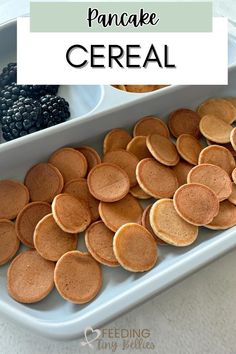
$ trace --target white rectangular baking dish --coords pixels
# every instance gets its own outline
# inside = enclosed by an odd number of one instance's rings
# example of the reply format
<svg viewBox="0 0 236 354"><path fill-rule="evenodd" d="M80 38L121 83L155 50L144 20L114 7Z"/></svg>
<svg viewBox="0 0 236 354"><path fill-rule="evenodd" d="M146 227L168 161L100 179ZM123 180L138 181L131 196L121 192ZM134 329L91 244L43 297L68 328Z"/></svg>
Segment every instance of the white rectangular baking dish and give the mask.
<svg viewBox="0 0 236 354"><path fill-rule="evenodd" d="M0 313L22 326L48 337L60 340L68 340L81 336L85 328L89 326L97 328L119 315L160 292L236 246L236 227L226 231L201 230L198 240L194 245L183 249L174 248L170 246L159 248L159 260L156 266L149 272L142 274L136 274L130 273L120 268L115 269L103 268L104 282L102 290L93 302L83 305L75 305L65 302L55 290L44 300L38 304L30 305L19 304L9 297L6 288L6 277L7 265L0 268ZM78 118L57 126L2 145L0 147L0 179L7 178L22 179L29 167L36 163L47 159L50 154L59 147L83 144L90 144L96 148L101 147L103 137L106 132L115 127L125 127L130 129L139 118L145 115L156 114L166 120L168 113L175 109L182 107L194 108L203 100L212 96L236 96L236 66L229 69L229 86L187 86L172 87L147 95L142 95L127 103L122 104L118 95L117 107L103 110L99 113L91 112ZM9 61L10 55L8 55L5 62Z"/></svg>
<svg viewBox="0 0 236 354"><path fill-rule="evenodd" d="M201 230L197 242L191 247L180 249L169 246L160 248L159 260L156 266L149 272L142 274L133 274L121 269L109 269L104 266L104 284L101 292L93 302L85 305L75 305L68 303L61 299L55 290L42 302L32 305L23 305L16 302L9 297L6 290L6 266L0 269L0 312L20 324L51 338L62 339L71 339L81 335L85 327L90 326L96 328L115 317L154 295L159 293L179 280L233 248L236 244L236 227L223 232L219 231ZM157 114L165 120L169 112L180 107L188 107L193 108L203 100L212 96L221 96L236 95L236 67L232 67L229 72L229 86L198 86L176 87L163 94L146 96L137 100L135 104L129 103L107 111L89 116L83 117L79 120L72 120L70 124L58 126L0 146L0 178L14 178L21 179L31 165L44 160L56 149L62 146L70 146L82 144L90 144L96 147L102 143L102 138L107 131L117 126L131 128L138 118L148 114Z"/></svg>

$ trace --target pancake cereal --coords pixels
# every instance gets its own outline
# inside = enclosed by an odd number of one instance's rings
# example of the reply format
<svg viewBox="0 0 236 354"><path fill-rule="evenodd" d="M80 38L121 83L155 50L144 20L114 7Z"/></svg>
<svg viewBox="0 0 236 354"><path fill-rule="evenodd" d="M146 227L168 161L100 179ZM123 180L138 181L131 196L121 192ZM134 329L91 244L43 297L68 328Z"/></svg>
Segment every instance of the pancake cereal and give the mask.
<svg viewBox="0 0 236 354"><path fill-rule="evenodd" d="M195 183L191 183L182 186L175 192L173 200L175 208L180 217L189 223L193 225L199 226L209 224L218 213L219 211L219 201L215 193L208 187L204 185Z"/></svg>
<svg viewBox="0 0 236 354"><path fill-rule="evenodd" d="M97 295L100 290L102 286L102 275L101 268L99 264L91 255L87 253L83 253L79 251L71 251L64 254L59 260L56 265L54 275L55 286L62 297L66 300L76 304L82 304L86 303L90 301Z"/></svg>
<svg viewBox="0 0 236 354"><path fill-rule="evenodd" d="M16 220L16 224L15 224L17 236L22 243L28 247L33 248L34 248L34 246L33 237L35 228L39 221L45 216L51 213L51 205L45 202L33 202L28 204L21 210L21 211L18 215Z"/></svg>
<svg viewBox="0 0 236 354"><path fill-rule="evenodd" d="M86 230L85 237L85 242L89 252L98 262L107 266L111 267L115 267L119 266L119 265L114 254L113 247L113 243L114 233L109 229L106 226L102 221L98 221L88 226L90 227Z"/></svg>
<svg viewBox="0 0 236 354"><path fill-rule="evenodd" d="M156 116L146 116L148 117L141 118L135 125L133 131L133 135L134 137L139 136L147 136L151 134L156 134L164 136L168 138L170 137L170 134L167 126L164 122L163 120Z"/></svg>
<svg viewBox="0 0 236 354"><path fill-rule="evenodd" d="M201 134L199 129L200 117L197 113L189 109L183 108L182 108L173 112L169 115L168 124L170 130L173 136L177 138L181 135L184 134L189 134L193 136L198 139L199 138Z"/></svg>
<svg viewBox="0 0 236 354"><path fill-rule="evenodd" d="M172 199L161 199L153 204L150 211L150 223L153 230L155 234L165 242L172 245L179 247L187 246L191 244L196 240L198 233L198 227L190 224L183 219L176 211Z"/></svg>
<svg viewBox="0 0 236 354"><path fill-rule="evenodd" d="M123 268L129 271L136 272L143 272L151 269L155 264L158 256L156 243L152 235L142 226L138 224L133 223L129 223L120 227L116 233L113 240L113 247L115 255L118 261Z"/></svg>

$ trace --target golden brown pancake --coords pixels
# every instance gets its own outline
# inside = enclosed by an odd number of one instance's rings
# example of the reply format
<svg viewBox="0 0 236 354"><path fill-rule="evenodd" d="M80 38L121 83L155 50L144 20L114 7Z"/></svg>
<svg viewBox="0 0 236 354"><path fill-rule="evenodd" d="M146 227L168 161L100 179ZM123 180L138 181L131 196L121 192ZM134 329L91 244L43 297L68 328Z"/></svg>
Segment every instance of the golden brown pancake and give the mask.
<svg viewBox="0 0 236 354"><path fill-rule="evenodd" d="M129 194L121 200L113 203L100 202L99 209L100 216L103 221L108 228L113 231L116 232L121 225L131 222L137 223L141 223L141 221L143 210L139 202L131 195Z"/></svg>
<svg viewBox="0 0 236 354"><path fill-rule="evenodd" d="M232 192L232 185L231 180L228 174L223 169L218 166L210 164L202 164L194 167L189 173L187 179L188 183L197 183L202 184L207 186L214 191L220 202L228 198Z"/></svg>
<svg viewBox="0 0 236 354"><path fill-rule="evenodd" d="M200 116L195 112L189 109L185 108L180 108L173 112L169 115L168 124L170 130L173 136L177 138L181 135L184 134L189 134L195 137L195 138L199 138L200 137L199 124L200 120Z"/></svg>
<svg viewBox="0 0 236 354"><path fill-rule="evenodd" d="M70 234L63 231L56 223L54 219L52 214L50 214L45 216L42 220L40 220L35 229L34 236L34 244L37 251L43 258L52 261L58 261L60 257L64 254L69 251L76 250L77 246L77 234Z"/></svg>
<svg viewBox="0 0 236 354"><path fill-rule="evenodd" d="M192 136L192 135L187 134L183 134L178 137L176 144L176 147L178 152L183 159L191 164L196 165L198 164L198 160L199 156L200 153L203 148L197 139Z"/></svg>
<svg viewBox="0 0 236 354"><path fill-rule="evenodd" d="M178 187L178 183L177 178L171 168L167 167L163 165L151 158L141 160L139 163L136 170L137 178L139 184L144 191L148 194L157 199L162 198L172 197Z"/></svg>
<svg viewBox="0 0 236 354"><path fill-rule="evenodd" d="M107 163L103 163L94 167L90 172L87 180L90 193L97 199L101 201L108 202L114 202L119 200L125 197L128 192L130 187L130 183L129 178L126 172L118 166L113 164Z"/></svg>
<svg viewBox="0 0 236 354"><path fill-rule="evenodd" d="M125 85L126 89L127 92L140 93L145 93L153 91L160 89L164 87L166 87L166 85Z"/></svg>
<svg viewBox="0 0 236 354"><path fill-rule="evenodd" d="M113 247L115 255L118 261L122 267L129 271L136 272L143 272L151 269L155 264L157 260L157 248L156 243L152 235L142 226L138 224L133 223L129 223L120 227L116 233L113 240Z"/></svg>
<svg viewBox="0 0 236 354"><path fill-rule="evenodd" d="M39 201L51 203L55 196L61 192L63 188L64 183L62 175L58 169L54 165L47 163L40 163L33 166L27 173L24 182L28 189L30 194L30 199L34 202Z"/></svg>
<svg viewBox="0 0 236 354"><path fill-rule="evenodd" d="M213 142L222 144L229 143L230 141L230 135L233 128L230 124L221 119L218 118L213 115L204 115L201 120L199 127L201 132L203 136Z"/></svg>
<svg viewBox="0 0 236 354"><path fill-rule="evenodd" d="M127 151L132 153L140 160L147 158L152 156L149 151L146 144L146 137L144 136L137 136L133 138L127 146Z"/></svg>
<svg viewBox="0 0 236 354"><path fill-rule="evenodd" d="M217 143L217 144L213 142L208 139L206 139L207 145L209 146L213 145L217 145L222 146L229 150L231 154L235 157L236 157L236 152L232 146L231 143L221 144Z"/></svg>
<svg viewBox="0 0 236 354"><path fill-rule="evenodd" d="M12 220L16 218L20 211L28 204L29 200L29 192L27 188L21 183L16 181L10 180L1 180L0 183L0 219L8 219Z"/></svg>
<svg viewBox="0 0 236 354"><path fill-rule="evenodd" d="M89 252L99 263L106 265L110 267L115 267L120 266L114 254L113 249L113 241L114 233L109 229L106 226L102 221L98 221L88 226L90 227L86 230L85 237L85 242Z"/></svg>
<svg viewBox="0 0 236 354"><path fill-rule="evenodd" d="M15 223L16 228L17 236L22 243L28 247L33 248L34 248L34 246L33 237L35 228L39 221L45 216L51 213L51 205L45 202L32 202L25 206L18 215L16 221L16 225Z"/></svg>
<svg viewBox="0 0 236 354"><path fill-rule="evenodd" d="M91 216L90 212L86 203L68 194L64 193L55 197L52 206L52 210L53 216L56 222L61 229L66 232L74 234L77 233L82 232L88 227L91 222Z"/></svg>
<svg viewBox="0 0 236 354"><path fill-rule="evenodd" d="M103 146L103 151L105 155L108 151L113 151L122 149L126 149L126 148L128 144L131 140L132 138L128 132L124 129L120 128L117 128L112 130L105 136Z"/></svg>
<svg viewBox="0 0 236 354"><path fill-rule="evenodd" d="M154 134L147 136L146 144L152 156L159 162L167 166L176 166L179 161L179 156L175 146L171 141L171 140L163 136L155 134Z"/></svg>
<svg viewBox="0 0 236 354"><path fill-rule="evenodd" d="M231 102L221 98L212 98L205 101L198 107L197 112L201 117L202 117L209 114L221 119L230 124L233 123L236 117L236 109Z"/></svg>
<svg viewBox="0 0 236 354"><path fill-rule="evenodd" d="M219 201L215 193L208 187L204 185L195 183L187 184L182 186L175 192L173 200L174 202L174 206L179 216L189 223L193 225L199 226L209 224L218 213L219 209Z"/></svg>
<svg viewBox="0 0 236 354"><path fill-rule="evenodd" d="M167 126L163 120L156 116L147 116L142 118L138 121L134 127L133 131L133 135L134 137L139 136L147 136L151 134L156 134L164 136L168 138L170 137L170 134Z"/></svg>
<svg viewBox="0 0 236 354"><path fill-rule="evenodd" d="M0 222L0 265L7 263L10 259L14 257L16 253L19 248L20 243L15 230L15 226L13 222L10 221L5 219L1 219Z"/></svg>
<svg viewBox="0 0 236 354"><path fill-rule="evenodd" d="M82 153L75 149L71 148L61 148L53 153L49 159L49 163L53 165L58 168L62 175L65 183L69 182L71 180L78 178L83 177L86 175L88 166L87 161L85 157Z"/></svg>
<svg viewBox="0 0 236 354"><path fill-rule="evenodd" d="M183 219L176 211L172 199L161 199L154 203L150 211L150 223L153 230L157 236L165 242L172 245L176 246L181 247L187 246L191 244L196 240L198 233L198 227L190 224Z"/></svg>
<svg viewBox="0 0 236 354"><path fill-rule="evenodd" d="M81 304L86 303L90 301L97 295L100 290L102 286L102 274L101 269L99 264L92 256L87 253L83 253L79 251L71 251L63 255L59 260L56 265L54 276L54 279L57 290L64 299L76 304Z"/></svg>
<svg viewBox="0 0 236 354"><path fill-rule="evenodd" d="M198 163L201 164L206 164L204 163L216 165L222 168L223 169L230 175L235 167L235 161L233 156L229 151L229 150L222 146L216 145L212 145L203 149L200 154Z"/></svg>
<svg viewBox="0 0 236 354"><path fill-rule="evenodd" d="M214 218L210 224L206 225L204 225L208 228L215 230L221 230L230 228L236 225L236 206L233 204L226 200L220 203L220 205L219 212L215 218Z"/></svg>
<svg viewBox="0 0 236 354"><path fill-rule="evenodd" d="M39 301L43 299L50 293L54 286L54 282L53 278L55 266L53 262L46 260L39 255L36 250L29 250L19 254L12 262L8 270L7 279L7 285L9 294L17 301L23 303L34 303Z"/></svg>

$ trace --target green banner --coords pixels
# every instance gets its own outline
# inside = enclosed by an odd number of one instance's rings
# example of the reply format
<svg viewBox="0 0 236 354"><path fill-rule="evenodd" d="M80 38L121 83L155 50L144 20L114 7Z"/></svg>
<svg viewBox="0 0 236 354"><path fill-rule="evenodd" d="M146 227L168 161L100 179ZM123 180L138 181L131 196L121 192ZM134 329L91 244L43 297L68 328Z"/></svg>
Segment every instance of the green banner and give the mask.
<svg viewBox="0 0 236 354"><path fill-rule="evenodd" d="M170 2L144 2L31 2L30 9L30 30L33 32L212 32L212 1L178 2L174 1Z"/></svg>

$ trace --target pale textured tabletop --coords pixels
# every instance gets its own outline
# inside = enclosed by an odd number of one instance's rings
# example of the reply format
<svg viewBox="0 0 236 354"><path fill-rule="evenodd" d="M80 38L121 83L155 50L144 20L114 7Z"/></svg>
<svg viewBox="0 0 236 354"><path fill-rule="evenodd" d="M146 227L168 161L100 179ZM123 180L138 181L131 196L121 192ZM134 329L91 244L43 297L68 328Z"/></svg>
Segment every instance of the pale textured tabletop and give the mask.
<svg viewBox="0 0 236 354"><path fill-rule="evenodd" d="M153 341L156 349L152 350L127 349L122 351L121 340L117 340L118 347L115 352L127 354L132 353L185 354L236 354L236 274L235 270L236 262L236 250L213 263L165 292L109 324L105 328L143 329L148 328L151 333L149 341ZM81 346L81 340L70 342L55 342L42 338L22 329L0 317L0 354L84 354L97 352L104 354L113 352L109 350L96 350ZM0 0L0 23L18 15L28 13L28 0Z"/></svg>

